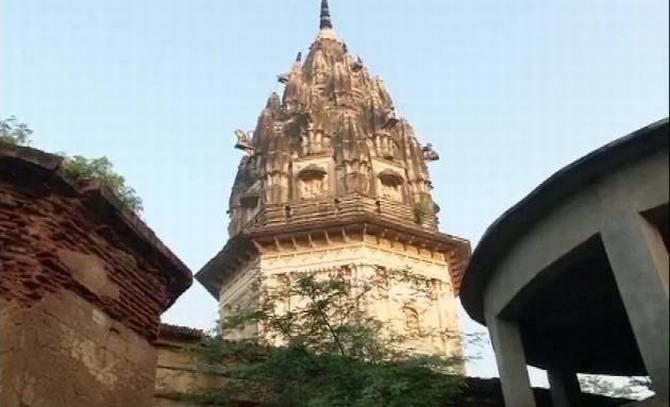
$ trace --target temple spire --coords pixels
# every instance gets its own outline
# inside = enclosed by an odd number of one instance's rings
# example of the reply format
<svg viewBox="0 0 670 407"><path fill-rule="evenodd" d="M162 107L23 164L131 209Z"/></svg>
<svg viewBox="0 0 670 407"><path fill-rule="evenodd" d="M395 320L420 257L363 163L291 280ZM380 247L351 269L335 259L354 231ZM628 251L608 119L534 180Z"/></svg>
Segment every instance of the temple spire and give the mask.
<svg viewBox="0 0 670 407"><path fill-rule="evenodd" d="M328 0L322 0L321 4L320 21L320 28L321 30L326 29L332 29L333 27L331 19L329 7Z"/></svg>

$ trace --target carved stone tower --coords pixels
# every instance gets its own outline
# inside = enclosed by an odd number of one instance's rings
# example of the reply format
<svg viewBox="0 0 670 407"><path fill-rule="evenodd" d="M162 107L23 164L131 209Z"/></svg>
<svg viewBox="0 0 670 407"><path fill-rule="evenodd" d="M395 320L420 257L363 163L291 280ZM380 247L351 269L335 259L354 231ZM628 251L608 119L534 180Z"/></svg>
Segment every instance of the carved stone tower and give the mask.
<svg viewBox="0 0 670 407"><path fill-rule="evenodd" d="M430 279L430 293L426 298L408 298L401 287L379 285L383 293L367 303L367 311L379 319L406 329L458 330L454 297L458 294L461 273L470 253L469 241L437 232L437 208L431 198L431 183L425 162L438 159L432 147L419 144L410 124L396 116L393 103L381 79L370 74L360 58L352 56L333 30L327 0L322 0L320 30L305 59L299 54L289 71L277 77L286 87L282 97L274 93L270 96L253 132L236 131L237 148L244 151L229 201L229 242L195 277L219 300L221 314L254 300L256 293L253 282L260 276L277 284L288 283L296 273L343 271L352 279L373 276L382 280L386 270L410 268ZM460 353L460 340L443 337L437 341L417 340L416 348L431 352ZM252 327L245 335L255 334Z"/></svg>

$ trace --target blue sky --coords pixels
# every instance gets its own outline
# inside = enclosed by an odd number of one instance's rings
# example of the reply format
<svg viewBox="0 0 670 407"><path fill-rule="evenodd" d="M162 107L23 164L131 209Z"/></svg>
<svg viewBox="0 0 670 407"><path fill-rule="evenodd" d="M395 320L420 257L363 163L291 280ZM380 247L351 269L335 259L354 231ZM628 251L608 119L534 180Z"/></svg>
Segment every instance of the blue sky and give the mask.
<svg viewBox="0 0 670 407"><path fill-rule="evenodd" d="M0 0L0 117L15 115L35 130L33 145L44 150L96 156L106 155L144 199L144 218L160 237L195 272L221 248L227 238L227 200L240 154L233 147L233 129L252 129L268 94L282 89L275 79L315 39L319 0L115 0ZM422 141L433 143L443 159L430 165L436 198L441 207L441 230L469 238L475 245L487 226L501 213L556 170L602 144L668 115L668 0L565 0L559 1L331 0L334 25L353 53L359 53L371 71L383 76L401 114L410 120ZM168 322L210 328L216 317L216 302L196 283L163 318ZM472 375L496 375L490 350L484 349L482 360L467 367ZM480 329L463 315L462 326L468 332Z"/></svg>

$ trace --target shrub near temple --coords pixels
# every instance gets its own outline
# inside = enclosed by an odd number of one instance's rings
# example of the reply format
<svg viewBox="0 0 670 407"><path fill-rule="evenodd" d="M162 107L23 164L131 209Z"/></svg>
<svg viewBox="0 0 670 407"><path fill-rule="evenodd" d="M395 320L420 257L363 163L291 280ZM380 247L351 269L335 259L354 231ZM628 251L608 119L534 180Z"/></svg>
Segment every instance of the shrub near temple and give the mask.
<svg viewBox="0 0 670 407"><path fill-rule="evenodd" d="M348 281L336 273L322 274L308 273L297 275L290 284L264 290L260 293L258 306L239 310L227 317L222 325L223 333L242 329L249 324L259 324L263 333L258 339L239 342L222 341L220 335L205 340L211 363L234 377L261 383L267 388L269 395L262 405L290 406L445 406L461 391L462 379L459 375L446 375L452 367L460 365L461 359L443 357L439 355L418 355L410 349L402 347L408 336L362 313L363 303L374 287L373 281ZM418 292L425 290L426 285L422 277L405 270L389 272L389 278L395 278L412 285ZM232 397L246 389L242 387L221 389L219 396L226 394ZM294 304L290 309L278 310L277 304L290 299ZM447 332L425 332L421 335L447 335Z"/></svg>

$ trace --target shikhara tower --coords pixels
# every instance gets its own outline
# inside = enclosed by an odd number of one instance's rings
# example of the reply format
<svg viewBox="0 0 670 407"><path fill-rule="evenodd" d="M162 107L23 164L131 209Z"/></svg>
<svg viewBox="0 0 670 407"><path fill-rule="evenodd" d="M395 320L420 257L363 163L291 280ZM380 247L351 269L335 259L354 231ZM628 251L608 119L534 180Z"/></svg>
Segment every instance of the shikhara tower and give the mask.
<svg viewBox="0 0 670 407"><path fill-rule="evenodd" d="M282 97L274 93L270 96L253 132L236 131L237 148L244 151L229 201L229 242L195 277L219 300L221 315L255 300L259 275L266 284L289 284L296 273L340 271L352 279L372 277L380 283L375 295L367 301L366 310L380 320L409 331L446 330L458 331L455 301L462 271L470 250L466 240L438 232L436 213L426 161L437 160L437 154L429 146L421 146L406 120L397 118L392 100L380 78L371 75L358 57L352 55L334 31L327 1L321 3L320 30L304 61L300 53L289 70L277 79L286 86ZM409 297L403 287L384 284L387 271L408 268L430 279L430 292L423 298ZM424 351L456 354L460 352L460 340L451 338L428 339L417 337L414 346ZM253 326L244 335L255 334Z"/></svg>

